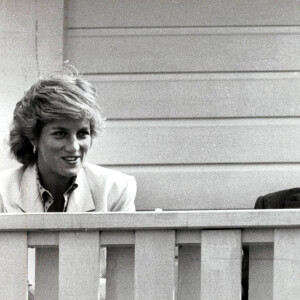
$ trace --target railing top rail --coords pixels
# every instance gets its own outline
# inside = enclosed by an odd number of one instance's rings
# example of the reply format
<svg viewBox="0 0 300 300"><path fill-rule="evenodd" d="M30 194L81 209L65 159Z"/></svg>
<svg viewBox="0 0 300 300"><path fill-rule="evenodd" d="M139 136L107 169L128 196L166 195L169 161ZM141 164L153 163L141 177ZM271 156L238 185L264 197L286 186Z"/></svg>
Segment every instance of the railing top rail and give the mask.
<svg viewBox="0 0 300 300"><path fill-rule="evenodd" d="M0 214L0 231L55 231L78 230L97 230L101 231L112 230L127 230L168 229L197 229L252 228L271 228L300 227L300 209L276 209L274 210L217 210L183 211L153 212L119 213L39 213L17 214Z"/></svg>

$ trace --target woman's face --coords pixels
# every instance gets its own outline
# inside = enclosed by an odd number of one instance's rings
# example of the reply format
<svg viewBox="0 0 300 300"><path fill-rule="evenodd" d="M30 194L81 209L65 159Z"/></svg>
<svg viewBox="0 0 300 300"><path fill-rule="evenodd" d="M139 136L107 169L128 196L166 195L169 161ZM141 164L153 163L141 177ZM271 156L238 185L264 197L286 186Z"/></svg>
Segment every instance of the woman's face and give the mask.
<svg viewBox="0 0 300 300"><path fill-rule="evenodd" d="M63 120L59 120L46 124L43 128L39 140L37 141L38 157L38 165L41 176L55 176L51 178L60 177L69 178L75 176L81 168L85 160L87 154L91 146L90 121L83 119L78 120L70 119Z"/></svg>

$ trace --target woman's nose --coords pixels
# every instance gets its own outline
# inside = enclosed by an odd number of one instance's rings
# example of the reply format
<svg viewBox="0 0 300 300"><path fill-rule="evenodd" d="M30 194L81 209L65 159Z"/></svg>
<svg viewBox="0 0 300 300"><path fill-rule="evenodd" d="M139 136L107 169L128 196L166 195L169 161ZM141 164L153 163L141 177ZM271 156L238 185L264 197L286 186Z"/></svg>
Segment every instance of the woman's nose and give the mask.
<svg viewBox="0 0 300 300"><path fill-rule="evenodd" d="M65 147L68 152L75 152L79 150L80 148L80 146L78 142L77 138L72 138Z"/></svg>

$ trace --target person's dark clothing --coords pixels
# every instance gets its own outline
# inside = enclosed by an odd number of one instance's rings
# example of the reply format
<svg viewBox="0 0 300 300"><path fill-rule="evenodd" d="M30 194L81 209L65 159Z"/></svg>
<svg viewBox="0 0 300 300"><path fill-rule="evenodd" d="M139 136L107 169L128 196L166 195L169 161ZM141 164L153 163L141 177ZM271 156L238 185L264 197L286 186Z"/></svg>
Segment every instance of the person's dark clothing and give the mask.
<svg viewBox="0 0 300 300"><path fill-rule="evenodd" d="M255 209L287 209L300 208L300 188L293 188L291 189L283 190L271 193L264 196L259 197L256 201L255 205Z"/></svg>
<svg viewBox="0 0 300 300"><path fill-rule="evenodd" d="M300 188L293 188L291 189L283 190L267 194L268 195L258 197L255 203L255 209L291 209L300 208ZM249 268L249 247L244 245L243 249L244 253L242 265L243 274L242 279L242 283L243 291L242 300L248 300Z"/></svg>

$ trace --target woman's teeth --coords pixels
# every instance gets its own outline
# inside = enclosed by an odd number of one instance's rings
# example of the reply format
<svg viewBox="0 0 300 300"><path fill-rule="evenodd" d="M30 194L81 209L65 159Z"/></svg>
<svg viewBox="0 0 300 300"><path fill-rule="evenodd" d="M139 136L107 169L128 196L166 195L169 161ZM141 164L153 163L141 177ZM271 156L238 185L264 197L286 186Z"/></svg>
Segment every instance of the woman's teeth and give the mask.
<svg viewBox="0 0 300 300"><path fill-rule="evenodd" d="M79 157L64 157L63 159L67 161L68 162L76 162L78 158Z"/></svg>

